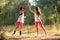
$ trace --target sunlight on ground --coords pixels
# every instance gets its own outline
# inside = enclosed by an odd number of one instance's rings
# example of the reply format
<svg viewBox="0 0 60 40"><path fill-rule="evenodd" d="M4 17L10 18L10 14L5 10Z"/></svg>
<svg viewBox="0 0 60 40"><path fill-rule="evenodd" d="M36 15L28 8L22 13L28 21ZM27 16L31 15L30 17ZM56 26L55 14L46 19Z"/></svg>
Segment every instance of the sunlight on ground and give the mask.
<svg viewBox="0 0 60 40"><path fill-rule="evenodd" d="M4 26L0 27L0 35L4 36L2 37L11 36L20 36L19 32L19 29L17 30L15 35L13 35L13 32L16 26L12 25L13 26L9 25L11 26ZM21 36L25 36L28 37L26 36L33 37L37 36L35 27L33 24L32 26L30 25L28 26L24 26L22 30L22 35ZM55 25L51 26L47 26L45 27L46 29L47 35L60 34L60 29L59 29L55 27L52 27ZM39 28L39 35L38 36L45 36L44 32L42 31L40 27ZM57 31L57 29L58 29L58 30Z"/></svg>

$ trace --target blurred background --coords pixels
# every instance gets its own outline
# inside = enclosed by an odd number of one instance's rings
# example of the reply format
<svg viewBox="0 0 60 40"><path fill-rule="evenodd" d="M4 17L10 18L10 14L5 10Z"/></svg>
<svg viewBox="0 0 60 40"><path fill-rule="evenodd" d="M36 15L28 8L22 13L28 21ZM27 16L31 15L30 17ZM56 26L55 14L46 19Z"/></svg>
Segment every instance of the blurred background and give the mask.
<svg viewBox="0 0 60 40"><path fill-rule="evenodd" d="M2 32L2 31L9 31L9 32L11 31L14 30L15 27L16 26L15 24L16 24L16 21L17 21L19 15L19 9L21 6L26 7L27 4L28 4L28 2L30 2L32 10L36 6L40 7L41 10L41 14L44 21L44 24L48 33L51 32L52 33L53 30L53 34L56 31L60 32L60 0L0 0L0 32ZM25 23L24 23L24 27L23 30L27 30L28 29L28 30L33 30L32 32L34 32L35 31L35 27L34 27L34 17L33 14L32 14L28 11L25 12L25 16L26 16ZM24 32L26 32L24 31ZM34 29L34 30L33 29ZM30 32L30 31L29 32ZM57 32L56 33L57 33Z"/></svg>

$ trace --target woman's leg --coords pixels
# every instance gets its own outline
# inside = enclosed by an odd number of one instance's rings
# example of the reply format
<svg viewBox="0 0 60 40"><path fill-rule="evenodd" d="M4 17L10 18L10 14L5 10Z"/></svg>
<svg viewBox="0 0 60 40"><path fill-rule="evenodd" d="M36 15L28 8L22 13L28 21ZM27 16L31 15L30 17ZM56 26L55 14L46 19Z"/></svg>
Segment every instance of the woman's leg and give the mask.
<svg viewBox="0 0 60 40"><path fill-rule="evenodd" d="M23 23L20 23L20 27L19 25L20 29L20 36L22 34L21 31L22 31Z"/></svg>
<svg viewBox="0 0 60 40"><path fill-rule="evenodd" d="M35 22L36 31L38 34L38 22Z"/></svg>
<svg viewBox="0 0 60 40"><path fill-rule="evenodd" d="M16 25L17 25L13 33L14 35L16 31L19 27L20 22L17 22Z"/></svg>
<svg viewBox="0 0 60 40"><path fill-rule="evenodd" d="M42 22L39 22L39 24L42 29L45 33L46 35L46 31Z"/></svg>
<svg viewBox="0 0 60 40"><path fill-rule="evenodd" d="M14 31L13 34L15 34L15 33L18 28L18 26L17 26Z"/></svg>
<svg viewBox="0 0 60 40"><path fill-rule="evenodd" d="M20 36L22 33L21 32L22 30L22 26L20 26Z"/></svg>

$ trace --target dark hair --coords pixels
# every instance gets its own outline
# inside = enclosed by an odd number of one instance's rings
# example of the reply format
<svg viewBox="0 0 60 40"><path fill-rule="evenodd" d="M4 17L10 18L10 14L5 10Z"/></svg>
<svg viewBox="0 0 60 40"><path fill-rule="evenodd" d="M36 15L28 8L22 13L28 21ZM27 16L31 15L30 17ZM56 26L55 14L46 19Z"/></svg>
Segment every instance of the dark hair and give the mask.
<svg viewBox="0 0 60 40"><path fill-rule="evenodd" d="M36 11L36 13L39 17L40 14L38 10L38 7L35 7Z"/></svg>
<svg viewBox="0 0 60 40"><path fill-rule="evenodd" d="M20 10L24 9L21 5Z"/></svg>
<svg viewBox="0 0 60 40"><path fill-rule="evenodd" d="M24 9L21 5L20 10ZM18 15L22 15L22 13L21 13Z"/></svg>

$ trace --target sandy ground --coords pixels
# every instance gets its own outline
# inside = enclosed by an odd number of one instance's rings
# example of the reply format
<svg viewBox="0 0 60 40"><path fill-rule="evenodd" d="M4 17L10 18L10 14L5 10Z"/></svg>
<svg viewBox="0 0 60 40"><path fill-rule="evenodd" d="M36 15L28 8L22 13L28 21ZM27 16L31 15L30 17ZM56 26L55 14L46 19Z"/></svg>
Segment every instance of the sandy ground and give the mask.
<svg viewBox="0 0 60 40"><path fill-rule="evenodd" d="M46 27L47 35L43 34L45 33L40 30L38 36L37 35L35 29L34 25L33 27L31 26L32 27L27 27L26 29L26 27L21 31L23 31L21 36L20 34L19 36L19 31L18 29L15 35L11 34L13 33L13 29L14 27L16 26L11 26L7 27L9 26L5 27L2 26L0 29L1 30L0 33L2 35L0 35L2 39L1 39L0 40L4 40L3 39L6 40L60 40L60 30L57 31L55 27L51 28L50 27ZM31 30L32 30L32 31L31 32ZM13 27L13 28L12 28L12 27Z"/></svg>
<svg viewBox="0 0 60 40"><path fill-rule="evenodd" d="M60 36L27 36L23 35L25 36L14 36L16 37L13 36L6 39L8 40L60 40Z"/></svg>
<svg viewBox="0 0 60 40"><path fill-rule="evenodd" d="M60 35L59 37L60 34L56 35L58 34L47 34L49 35L42 34L44 35L40 34L36 35L36 33L28 34L17 35L17 34L14 35L7 33L7 36L6 34L4 39L7 40L60 40ZM9 35L8 36L8 34L9 34Z"/></svg>

